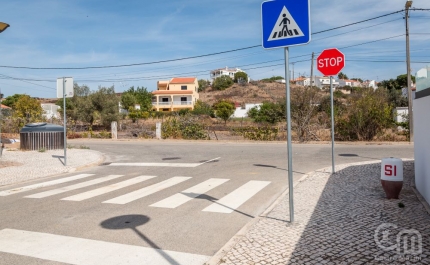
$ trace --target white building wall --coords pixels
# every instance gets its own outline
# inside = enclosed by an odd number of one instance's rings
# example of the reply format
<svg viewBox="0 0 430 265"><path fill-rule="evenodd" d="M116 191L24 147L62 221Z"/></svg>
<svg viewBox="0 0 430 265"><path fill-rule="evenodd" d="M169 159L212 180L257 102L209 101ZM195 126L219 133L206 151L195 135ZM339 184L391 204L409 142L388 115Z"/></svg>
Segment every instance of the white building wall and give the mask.
<svg viewBox="0 0 430 265"><path fill-rule="evenodd" d="M303 79L296 81L296 84L300 86L310 86L310 78L306 78L304 79Z"/></svg>
<svg viewBox="0 0 430 265"><path fill-rule="evenodd" d="M321 89L321 88L325 87L329 87L330 85L330 78L328 77L315 77L315 86ZM335 89L338 85L339 87L339 82L337 81L333 78L333 86Z"/></svg>
<svg viewBox="0 0 430 265"><path fill-rule="evenodd" d="M372 89L377 89L378 87L375 80L370 80L368 86L374 88Z"/></svg>
<svg viewBox="0 0 430 265"><path fill-rule="evenodd" d="M413 102L414 109L413 113L414 117L414 146L415 168L415 183L418 190L428 203L430 203L430 143L429 139L430 131L430 120L428 117L428 113L430 113L430 96L427 97L416 99Z"/></svg>
<svg viewBox="0 0 430 265"><path fill-rule="evenodd" d="M408 107L398 107L394 109L395 115L394 119L395 121L396 122L405 122L407 121L406 117L408 114Z"/></svg>
<svg viewBox="0 0 430 265"><path fill-rule="evenodd" d="M248 114L247 114L249 110L255 107L259 107L258 108L263 104L260 103L258 104L245 104L245 108L239 107L237 107L234 113L231 117L233 118L237 118L248 117Z"/></svg>
<svg viewBox="0 0 430 265"><path fill-rule="evenodd" d="M235 73L242 72L247 73L242 70L238 68L234 68L230 69L227 67L224 69L220 69L214 70L209 73L213 83L213 80L217 78L223 76L221 75L226 75L234 79L234 77ZM249 82L249 76L247 81Z"/></svg>
<svg viewBox="0 0 430 265"><path fill-rule="evenodd" d="M54 104L41 104L42 110L43 108L43 112L42 116L47 119L55 118L59 118L60 116L60 114L58 112L59 106L58 106Z"/></svg>

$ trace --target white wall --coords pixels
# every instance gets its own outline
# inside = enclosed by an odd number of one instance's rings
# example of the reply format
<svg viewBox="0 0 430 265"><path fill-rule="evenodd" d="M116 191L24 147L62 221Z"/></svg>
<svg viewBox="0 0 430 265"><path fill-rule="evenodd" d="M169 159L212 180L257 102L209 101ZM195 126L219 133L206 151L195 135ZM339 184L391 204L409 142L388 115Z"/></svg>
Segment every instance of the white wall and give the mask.
<svg viewBox="0 0 430 265"><path fill-rule="evenodd" d="M245 104L245 108L239 107L237 107L234 113L231 117L234 118L248 117L247 113L251 108L258 107L258 109L261 104Z"/></svg>
<svg viewBox="0 0 430 265"><path fill-rule="evenodd" d="M42 116L46 118L47 119L55 118L59 118L60 116L60 114L58 112L59 106L58 106L54 104L41 104L41 106L44 112L43 112Z"/></svg>
<svg viewBox="0 0 430 265"><path fill-rule="evenodd" d="M414 145L415 155L414 153L415 161L415 178L416 186L418 190L428 203L430 203L430 143L429 139L430 135L430 120L428 116L430 112L430 96L429 96L413 100L414 129Z"/></svg>
<svg viewBox="0 0 430 265"><path fill-rule="evenodd" d="M395 122L405 122L407 121L405 116L409 115L408 114L408 107L398 107L394 109L395 113L395 119L394 117Z"/></svg>

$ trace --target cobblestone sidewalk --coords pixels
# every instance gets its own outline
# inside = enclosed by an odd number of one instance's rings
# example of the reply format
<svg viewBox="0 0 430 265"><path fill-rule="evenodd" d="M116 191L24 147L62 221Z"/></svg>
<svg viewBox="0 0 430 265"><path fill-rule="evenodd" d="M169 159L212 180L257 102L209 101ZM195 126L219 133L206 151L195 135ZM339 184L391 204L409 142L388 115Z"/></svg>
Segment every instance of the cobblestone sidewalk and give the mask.
<svg viewBox="0 0 430 265"><path fill-rule="evenodd" d="M430 264L430 216L414 192L412 186L414 167L413 161L404 162L404 185L399 200L387 200L380 184L380 163L363 163L347 166L338 166L336 175L331 175L329 168L312 174L297 186L294 191L296 223L288 223L288 196L284 197L280 203L265 217L259 219L245 235L219 260L217 264L408 264ZM415 244L418 255L404 253L411 249L411 244ZM410 238L405 248L404 240ZM422 245L422 252L418 250Z"/></svg>

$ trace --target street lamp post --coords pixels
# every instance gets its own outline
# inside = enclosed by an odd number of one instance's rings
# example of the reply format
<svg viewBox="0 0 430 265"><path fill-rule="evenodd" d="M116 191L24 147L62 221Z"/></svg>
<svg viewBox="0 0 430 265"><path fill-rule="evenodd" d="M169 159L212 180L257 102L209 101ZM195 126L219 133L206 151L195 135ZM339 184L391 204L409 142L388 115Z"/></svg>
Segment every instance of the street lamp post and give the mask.
<svg viewBox="0 0 430 265"><path fill-rule="evenodd" d="M411 78L411 72L410 51L409 30L409 9L412 5L413 0L408 0L405 5L405 11L406 33L406 43L407 75L407 80L408 102L408 110L409 126L409 130L410 142L414 142L413 120L413 101L412 97Z"/></svg>
<svg viewBox="0 0 430 265"><path fill-rule="evenodd" d="M0 158L2 155L3 144L1 138L1 134L2 116L2 107L1 109L2 104L1 103L3 95L1 92L1 88L0 91ZM6 23L0 22L0 33L7 29L10 25Z"/></svg>

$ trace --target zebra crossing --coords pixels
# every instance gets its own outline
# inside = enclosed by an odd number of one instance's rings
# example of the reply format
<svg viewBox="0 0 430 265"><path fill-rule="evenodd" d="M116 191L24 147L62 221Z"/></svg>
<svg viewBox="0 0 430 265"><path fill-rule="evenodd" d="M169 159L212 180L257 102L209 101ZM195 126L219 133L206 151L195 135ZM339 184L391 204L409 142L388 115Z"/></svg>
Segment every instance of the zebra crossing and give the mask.
<svg viewBox="0 0 430 265"><path fill-rule="evenodd" d="M60 201L70 201L79 202L87 200L129 187L154 179L161 179L156 183L138 189L109 199L102 202L104 204L110 204L123 205L133 202L175 186L181 183L185 183L194 178L185 176L177 176L162 180L162 177L142 175L125 180L120 180L126 175L115 175L101 176L88 180L84 179L95 176L95 174L80 174L63 178L30 185L12 189L0 191L0 198L26 192L36 192L31 194L22 196L23 198L30 199L42 199L61 194L66 194ZM201 211L205 212L226 213L232 213L238 208L270 184L270 181L263 181L251 180L242 184L234 190L219 199L209 198L212 203ZM149 205L149 207L174 209L183 205L210 191L218 188L229 183L230 179L218 178L211 178L203 181L178 193L168 195L168 197ZM97 186L93 189L69 196L65 193L89 187ZM54 186L68 183L74 181L83 181L75 184L59 187ZM51 189L40 192L34 190L47 187L52 187ZM104 183L110 181L120 181L118 182L106 185Z"/></svg>

